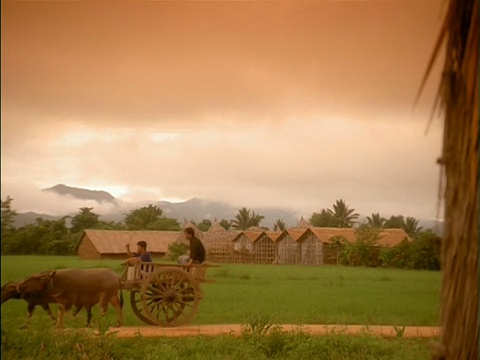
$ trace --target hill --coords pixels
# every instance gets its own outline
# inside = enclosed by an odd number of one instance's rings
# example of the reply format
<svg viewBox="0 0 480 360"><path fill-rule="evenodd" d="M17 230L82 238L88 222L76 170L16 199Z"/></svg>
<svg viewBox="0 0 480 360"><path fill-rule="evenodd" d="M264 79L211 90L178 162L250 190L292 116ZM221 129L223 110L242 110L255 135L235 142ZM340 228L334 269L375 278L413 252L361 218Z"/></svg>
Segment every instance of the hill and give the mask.
<svg viewBox="0 0 480 360"><path fill-rule="evenodd" d="M176 219L183 225L184 219L191 221L200 222L205 219L212 221L225 219L229 220L233 219L238 212L239 208L227 203L220 202L197 198L193 198L183 202L155 201L147 201L134 203L124 202L117 199L109 193L105 191L99 191L84 189L59 184L41 191L48 191L64 196L66 201L70 198L78 200L93 200L101 204L111 204L115 205L109 213L105 213L100 216L101 220L120 222L125 218L125 214L132 210L137 209L152 204L160 208L165 216ZM265 217L261 224L273 230L273 225L278 219L282 219L286 223L287 227L293 227L299 222L301 215L289 209L282 209L267 207L259 207L257 208L249 208L254 212ZM40 217L46 220L60 219L61 217L66 215L75 216L77 213L65 214L49 215L32 212L19 213L15 222L15 226L19 227L33 222ZM431 229L441 236L443 233L443 223L432 220L419 219L419 225L426 229ZM360 216L359 220L365 219L365 216Z"/></svg>
<svg viewBox="0 0 480 360"><path fill-rule="evenodd" d="M109 193L105 191L101 191L91 190L73 187L67 186L63 184L58 184L50 188L41 189L44 191L53 192L62 195L71 196L78 199L87 200L92 200L96 201L100 203L105 202L110 202L114 203L116 199Z"/></svg>

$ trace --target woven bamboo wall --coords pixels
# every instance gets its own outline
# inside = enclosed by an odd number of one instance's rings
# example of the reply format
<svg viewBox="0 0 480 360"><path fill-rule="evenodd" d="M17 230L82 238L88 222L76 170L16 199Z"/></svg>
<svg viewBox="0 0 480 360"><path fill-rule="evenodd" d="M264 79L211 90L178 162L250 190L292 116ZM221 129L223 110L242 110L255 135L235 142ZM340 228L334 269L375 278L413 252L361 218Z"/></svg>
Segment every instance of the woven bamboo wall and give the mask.
<svg viewBox="0 0 480 360"><path fill-rule="evenodd" d="M270 239L265 233L261 238L254 242L254 263L259 264L271 264L275 261L277 254L276 245L271 238Z"/></svg>
<svg viewBox="0 0 480 360"><path fill-rule="evenodd" d="M288 234L283 235L285 236L280 237L277 241L277 256L276 263L281 264L299 264L301 257L301 249L297 242Z"/></svg>

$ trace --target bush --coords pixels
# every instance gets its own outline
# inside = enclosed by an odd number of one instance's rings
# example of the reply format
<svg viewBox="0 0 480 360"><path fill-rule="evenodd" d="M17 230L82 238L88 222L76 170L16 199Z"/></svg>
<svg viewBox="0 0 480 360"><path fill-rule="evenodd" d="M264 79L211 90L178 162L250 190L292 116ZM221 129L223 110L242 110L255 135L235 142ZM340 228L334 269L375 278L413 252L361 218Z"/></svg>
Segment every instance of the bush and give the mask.
<svg viewBox="0 0 480 360"><path fill-rule="evenodd" d="M405 240L396 246L391 248L385 248L381 250L379 256L382 266L405 269L428 270L440 270L441 266L440 254L441 238L429 230L419 233L414 241L409 241Z"/></svg>
<svg viewBox="0 0 480 360"><path fill-rule="evenodd" d="M180 256L186 254L188 251L188 246L180 242L176 242L171 244L170 244L168 248L168 253L167 257L168 259L176 261L179 257Z"/></svg>

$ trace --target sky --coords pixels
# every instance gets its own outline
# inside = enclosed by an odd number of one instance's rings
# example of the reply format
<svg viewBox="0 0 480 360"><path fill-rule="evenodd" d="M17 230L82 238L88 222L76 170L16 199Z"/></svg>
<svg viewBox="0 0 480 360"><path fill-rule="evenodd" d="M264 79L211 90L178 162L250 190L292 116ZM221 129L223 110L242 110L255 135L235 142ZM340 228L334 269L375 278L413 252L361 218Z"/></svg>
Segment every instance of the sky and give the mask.
<svg viewBox="0 0 480 360"><path fill-rule="evenodd" d="M442 23L443 0L399 1L209 1L95 2L2 1L1 26L1 198L12 197L14 210L58 214L78 210L79 204L61 200L39 190L59 184L94 190L105 190L123 201L184 201L194 197L228 203L240 208L271 207L290 209L306 217L329 207L339 198L360 214L401 215L424 219L442 218L438 197L440 167L436 164L442 147L442 119L433 107L442 63L437 61L417 104L416 97ZM102 213L97 203L93 212Z"/></svg>

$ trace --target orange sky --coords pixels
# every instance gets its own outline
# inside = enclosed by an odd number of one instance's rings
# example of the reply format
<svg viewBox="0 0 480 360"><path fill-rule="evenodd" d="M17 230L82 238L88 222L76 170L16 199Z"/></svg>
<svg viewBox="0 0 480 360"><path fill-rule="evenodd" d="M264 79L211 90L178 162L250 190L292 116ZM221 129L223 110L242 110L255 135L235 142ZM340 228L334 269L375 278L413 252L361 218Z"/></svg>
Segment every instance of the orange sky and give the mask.
<svg viewBox="0 0 480 360"><path fill-rule="evenodd" d="M370 1L200 2L2 2L2 194L14 193L21 183L43 188L62 182L70 186L109 189L171 199L185 199L195 196L214 198L248 206L292 206L308 215L342 198L359 212L379 211L387 213L414 212L413 216L435 216L438 167L434 164L440 148L441 124L437 120L428 136L424 135L438 78L438 66L419 107L412 112L413 102L441 23L442 1ZM18 194L18 205L27 206Z"/></svg>

